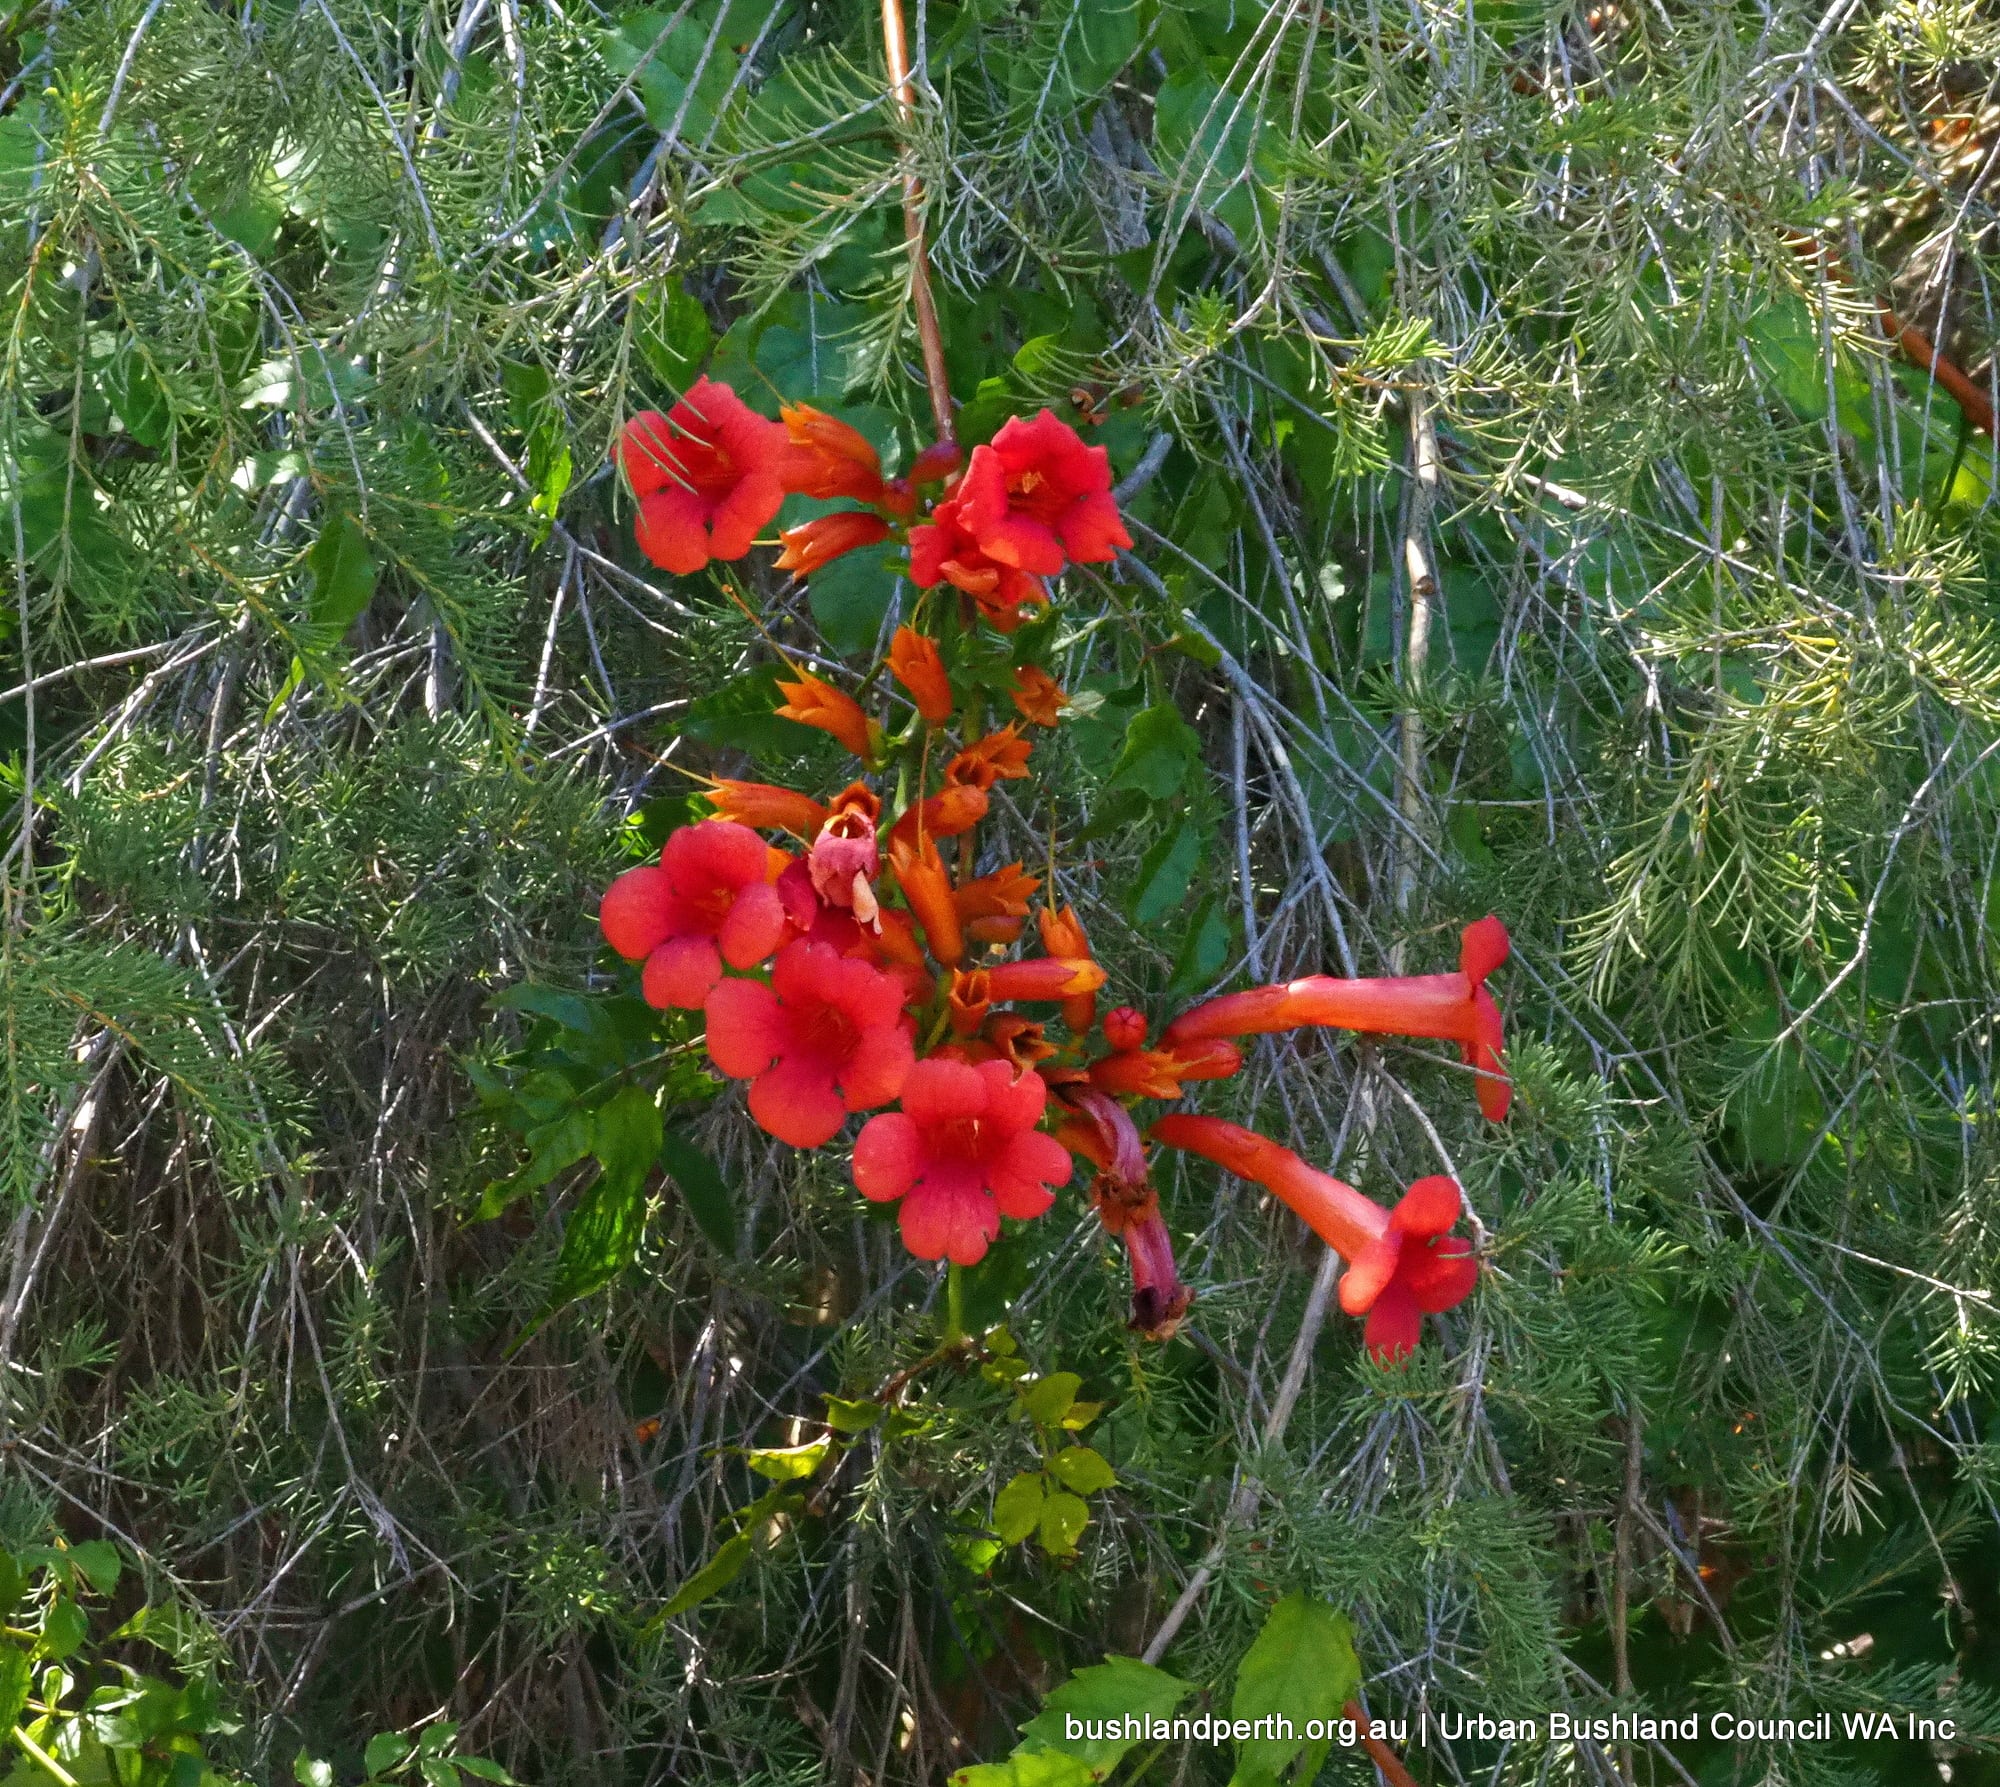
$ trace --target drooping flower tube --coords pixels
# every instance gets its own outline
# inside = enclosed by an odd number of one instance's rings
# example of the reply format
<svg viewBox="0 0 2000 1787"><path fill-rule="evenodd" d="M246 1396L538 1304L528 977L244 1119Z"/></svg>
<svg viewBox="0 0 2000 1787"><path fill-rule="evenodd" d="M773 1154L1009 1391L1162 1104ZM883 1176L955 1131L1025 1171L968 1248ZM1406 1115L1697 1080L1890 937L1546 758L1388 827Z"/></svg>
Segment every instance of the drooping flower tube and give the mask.
<svg viewBox="0 0 2000 1787"><path fill-rule="evenodd" d="M919 844L911 840L892 838L890 849L891 864L912 916L924 931L931 954L942 966L953 967L964 958L964 940L960 913L954 899L950 878L933 843L927 837Z"/></svg>
<svg viewBox="0 0 2000 1787"><path fill-rule="evenodd" d="M1020 735L1013 724L983 737L958 752L947 765L944 777L948 785L963 785L988 790L998 781L1024 779L1029 774L1027 764L1032 748L1030 741Z"/></svg>
<svg viewBox="0 0 2000 1787"><path fill-rule="evenodd" d="M1468 1241L1445 1233L1462 1211L1462 1196L1456 1182L1442 1175L1414 1182L1393 1210L1387 1211L1346 1183L1307 1164L1289 1149L1248 1129L1208 1116L1173 1114L1159 1120L1150 1131L1156 1141L1199 1155L1267 1188L1305 1221L1321 1239L1350 1263L1338 1290L1344 1312L1369 1317L1363 1339L1377 1359L1405 1358L1417 1345L1421 1314L1449 1310L1470 1294L1478 1274Z"/></svg>
<svg viewBox="0 0 2000 1787"><path fill-rule="evenodd" d="M948 784L935 795L910 805L892 826L892 839L914 844L919 838L933 840L955 837L969 831L985 817L991 800L985 790L969 784Z"/></svg>
<svg viewBox="0 0 2000 1787"><path fill-rule="evenodd" d="M1241 1067L1242 1055L1230 1043L1217 1039L1202 1040L1175 1048L1150 1049L1146 1047L1147 1019L1132 1007L1120 1007L1105 1015L1102 1030L1112 1052L1091 1063L1087 1071L1091 1086L1115 1097L1138 1096L1163 1100L1180 1098L1182 1081L1227 1078Z"/></svg>
<svg viewBox="0 0 2000 1787"><path fill-rule="evenodd" d="M784 945L773 962L770 985L754 979L724 979L705 1000L707 1050L719 1071L751 1080L749 1106L752 1117L770 1134L799 1148L817 1147L832 1138L848 1114L887 1104L901 1092L913 1065L912 1041L902 1019L903 990L898 980L861 960L843 957L823 943L803 938Z"/></svg>
<svg viewBox="0 0 2000 1787"><path fill-rule="evenodd" d="M684 574L700 570L712 560L733 560L746 555L758 532L776 516L786 494L787 440L784 428L750 411L729 385L700 378L665 416L650 410L632 418L623 430L614 455L641 507L634 534L642 553L663 569Z"/></svg>
<svg viewBox="0 0 2000 1787"><path fill-rule="evenodd" d="M1085 1085L1067 1084L1058 1089L1059 1099L1074 1115L1059 1128L1057 1139L1092 1163L1096 1170L1090 1189L1092 1202L1106 1231L1124 1241L1132 1274L1131 1328L1150 1340L1165 1341L1175 1333L1192 1300L1192 1291L1180 1281L1170 1238L1148 1175L1143 1145L1129 1112L1114 1099Z"/></svg>
<svg viewBox="0 0 2000 1787"><path fill-rule="evenodd" d="M659 866L639 866L618 877L603 896L598 921L608 944L625 959L643 962L642 995L655 1007L696 1009L721 977L723 964L746 970L766 960L784 939L788 922L785 904L773 882L789 860L746 826L718 819L677 828L665 841Z"/></svg>
<svg viewBox="0 0 2000 1787"><path fill-rule="evenodd" d="M1054 1138L1038 1131L1047 1098L1042 1078L996 1059L975 1065L934 1057L916 1063L903 1086L900 1111L875 1115L863 1126L854 1148L853 1169L856 1187L873 1202L900 1202L899 1220L906 1247L920 1259L948 1258L959 1265L975 1265L998 1234L1000 1217L1031 1218L1044 1213L1053 1201L1052 1187L1066 1183L1071 1173L1070 1155Z"/></svg>
<svg viewBox="0 0 2000 1787"><path fill-rule="evenodd" d="M1068 560L1085 563L1111 561L1116 549L1133 545L1113 500L1108 454L1104 448L1087 446L1074 430L1045 408L1035 418L1010 418L989 443L975 448L957 493L960 523L988 559L1033 575L1056 575Z"/></svg>
<svg viewBox="0 0 2000 1787"><path fill-rule="evenodd" d="M1164 1036L1168 1045L1283 1031L1309 1026L1457 1041L1464 1061L1477 1071L1476 1088L1481 1110L1492 1121L1506 1117L1512 1090L1502 1062L1503 1028L1500 1011L1483 981L1508 958L1510 943L1500 919L1488 916L1467 927L1462 936L1459 973L1367 979L1345 979L1321 975L1222 996L1195 1007L1170 1024Z"/></svg>
<svg viewBox="0 0 2000 1787"><path fill-rule="evenodd" d="M1066 904L1059 910L1047 905L1037 913L1037 927L1045 952L1053 957L1088 958L1091 952L1085 930L1073 907ZM1081 1037L1095 1022L1096 998L1093 989L1065 998L1062 1009L1063 1019L1073 1035Z"/></svg>

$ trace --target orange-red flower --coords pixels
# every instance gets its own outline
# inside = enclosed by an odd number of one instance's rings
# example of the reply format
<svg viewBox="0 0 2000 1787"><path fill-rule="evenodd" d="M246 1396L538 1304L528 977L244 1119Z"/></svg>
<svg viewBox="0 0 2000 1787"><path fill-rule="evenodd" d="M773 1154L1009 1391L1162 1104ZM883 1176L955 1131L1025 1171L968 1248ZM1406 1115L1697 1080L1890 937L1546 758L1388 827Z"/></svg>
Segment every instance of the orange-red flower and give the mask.
<svg viewBox="0 0 2000 1787"><path fill-rule="evenodd" d="M1090 958L1042 957L999 963L986 971L993 999L1059 1002L1098 990L1108 977L1105 970Z"/></svg>
<svg viewBox="0 0 2000 1787"><path fill-rule="evenodd" d="M1025 917L986 915L967 921L964 927L966 936L974 942L1009 947L1019 939L1025 927Z"/></svg>
<svg viewBox="0 0 2000 1787"><path fill-rule="evenodd" d="M1000 779L1024 779L1028 774L1027 763L1032 747L1027 739L1019 735L1013 724L987 735L964 748L951 759L946 768L945 779L948 784L966 785L988 790Z"/></svg>
<svg viewBox="0 0 2000 1787"><path fill-rule="evenodd" d="M879 516L864 511L848 510L817 517L780 533L782 550L775 567L808 579L819 568L851 551L873 545L888 537L888 524Z"/></svg>
<svg viewBox="0 0 2000 1787"><path fill-rule="evenodd" d="M852 912L861 924L873 925L879 912L872 884L879 869L878 827L880 800L865 784L856 781L835 798L806 858L814 891L828 906Z"/></svg>
<svg viewBox="0 0 2000 1787"><path fill-rule="evenodd" d="M960 919L969 922L988 917L1024 918L1028 910L1028 901L1040 884L1038 878L1025 874L1022 865L1018 862L967 882L954 890L952 897Z"/></svg>
<svg viewBox="0 0 2000 1787"><path fill-rule="evenodd" d="M746 554L759 531L775 517L786 493L783 475L788 449L784 429L749 410L729 386L701 378L666 415L647 410L627 423L614 452L641 508L634 535L642 552L655 564L675 573L697 572L712 560L733 560Z"/></svg>
<svg viewBox="0 0 2000 1787"><path fill-rule="evenodd" d="M790 449L784 463L785 484L789 491L819 499L852 499L871 504L880 501L884 490L878 453L866 436L849 424L806 404L781 405L780 416Z"/></svg>
<svg viewBox="0 0 2000 1787"><path fill-rule="evenodd" d="M887 1104L901 1092L914 1060L911 1039L902 1019L903 989L896 979L859 960L844 958L825 944L801 938L777 952L769 985L750 979L726 979L712 989L705 1002L707 1050L720 1072L750 1081L749 1106L753 1118L771 1134L797 1147L816 1147L834 1136L847 1114Z"/></svg>
<svg viewBox="0 0 2000 1787"><path fill-rule="evenodd" d="M1072 1168L1067 1150L1037 1129L1047 1103L1043 1080L997 1060L975 1066L947 1059L928 1059L912 1066L902 1091L901 1110L872 1117L863 1128L854 1148L853 1169L857 1189L874 1202L901 1202L900 1225L906 1247L920 1259L948 1258L959 1265L976 1264L999 1233L999 1217L1030 1218L1042 1214L1054 1200L1051 1187L1067 1183Z"/></svg>
<svg viewBox="0 0 2000 1787"><path fill-rule="evenodd" d="M828 733L859 758L873 757L880 731L851 696L802 670L793 682L779 681L776 688L787 697L786 703L775 710L777 715Z"/></svg>
<svg viewBox="0 0 2000 1787"><path fill-rule="evenodd" d="M1188 1044L1181 1048L1148 1049L1144 1046L1148 1027L1145 1017L1132 1007L1120 1007L1104 1016L1102 1031L1113 1052L1092 1063L1088 1070L1089 1082L1096 1090L1117 1097L1137 1096L1163 1100L1181 1097L1182 1081L1229 1077L1241 1066L1241 1055L1230 1043L1214 1040Z"/></svg>
<svg viewBox="0 0 2000 1787"><path fill-rule="evenodd" d="M971 830L986 815L990 802L986 790L966 784L947 784L938 794L907 808L892 827L892 837L914 843L917 838L939 839L957 836Z"/></svg>
<svg viewBox="0 0 2000 1787"><path fill-rule="evenodd" d="M887 658L888 669L905 688L926 724L935 727L949 722L953 711L952 692L937 641L904 624L893 635Z"/></svg>
<svg viewBox="0 0 2000 1787"><path fill-rule="evenodd" d="M707 797L715 817L753 827L785 830L809 838L816 835L828 816L824 804L802 793L771 784L716 778L710 782Z"/></svg>
<svg viewBox="0 0 2000 1787"><path fill-rule="evenodd" d="M1012 696L1013 704L1024 719L1047 728L1059 724L1061 707L1068 701L1065 692L1047 673L1038 667L1030 665L1017 669L1014 674Z"/></svg>
<svg viewBox="0 0 2000 1787"><path fill-rule="evenodd" d="M946 1007L951 1027L957 1036L968 1037L978 1032L986 1021L994 996L989 971L982 969L953 968Z"/></svg>
<svg viewBox="0 0 2000 1787"><path fill-rule="evenodd" d="M950 878L933 843L928 838L918 841L892 838L890 852L892 866L912 915L923 929L932 957L944 966L954 966L963 958L964 949L961 915L955 903Z"/></svg>
<svg viewBox="0 0 2000 1787"><path fill-rule="evenodd" d="M1058 913L1053 907L1045 907L1037 915L1038 929L1045 952L1051 956L1080 958L1089 956L1090 948L1084 929L1072 906L1066 904ZM1080 1037L1090 1029L1095 1019L1096 1002L1094 990L1065 1000L1062 1010L1064 1021L1073 1035Z"/></svg>
<svg viewBox="0 0 2000 1787"><path fill-rule="evenodd" d="M1506 1117L1512 1091L1502 1061L1503 1028L1500 1011L1484 985L1485 977L1507 959L1510 945L1505 926L1490 915L1467 927L1462 936L1459 973L1353 980L1320 975L1223 996L1193 1008L1172 1023L1165 1034L1169 1044L1263 1033L1313 1026L1458 1041L1463 1059L1477 1071L1477 1093L1482 1112L1494 1122Z"/></svg>
<svg viewBox="0 0 2000 1787"><path fill-rule="evenodd" d="M1112 497L1108 454L1104 448L1086 446L1074 431L1046 408L1032 419L1010 418L988 444L975 448L957 493L958 522L990 561L1038 576L1062 571L1066 560L1102 563L1133 544Z"/></svg>
<svg viewBox="0 0 2000 1787"><path fill-rule="evenodd" d="M961 503L955 497L938 504L927 523L910 530L911 578L918 588L931 588L943 581L971 596L987 619L1005 633L1019 626L1023 609L1047 601L1047 590L1040 579L990 557L982 551L973 533L963 524Z"/></svg>
<svg viewBox="0 0 2000 1787"><path fill-rule="evenodd" d="M1466 1241L1446 1233L1461 1211L1463 1198L1455 1181L1441 1175L1419 1179L1390 1212L1267 1137L1212 1117L1175 1114L1161 1119L1151 1130L1156 1141L1197 1154L1263 1185L1292 1209L1350 1265L1340 1284L1340 1305L1348 1314L1369 1316L1363 1339L1376 1358L1391 1360L1407 1357L1418 1341L1421 1314L1448 1311L1470 1294L1479 1270Z"/></svg>
<svg viewBox="0 0 2000 1787"><path fill-rule="evenodd" d="M675 830L665 842L659 866L642 866L623 873L604 894L598 920L608 944L625 959L643 962L642 993L656 1007L696 1008L721 978L723 963L745 970L769 958L786 933L787 915L771 870L789 860L744 825L711 819Z"/></svg>

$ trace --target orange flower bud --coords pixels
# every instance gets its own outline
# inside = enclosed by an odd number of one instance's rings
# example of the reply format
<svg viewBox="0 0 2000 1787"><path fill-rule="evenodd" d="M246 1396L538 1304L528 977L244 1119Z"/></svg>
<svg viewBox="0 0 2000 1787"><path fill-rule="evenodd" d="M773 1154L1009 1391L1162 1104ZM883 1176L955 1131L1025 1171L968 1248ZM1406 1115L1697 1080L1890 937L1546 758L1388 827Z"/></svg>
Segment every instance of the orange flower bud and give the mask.
<svg viewBox="0 0 2000 1787"><path fill-rule="evenodd" d="M808 405L782 405L780 414L789 443L782 476L787 490L820 499L849 498L873 504L883 493L879 457L866 436L849 424Z"/></svg>
<svg viewBox="0 0 2000 1787"><path fill-rule="evenodd" d="M802 670L794 682L779 681L777 687L787 698L786 703L775 710L778 716L827 732L859 758L872 758L878 730L854 698Z"/></svg>
<svg viewBox="0 0 2000 1787"><path fill-rule="evenodd" d="M1065 905L1059 913L1046 906L1037 915L1038 929L1045 951L1052 956L1089 957L1090 949L1085 931L1072 906ZM1062 1013L1064 1021L1074 1036L1081 1036L1090 1029L1095 1019L1096 1003L1094 991L1064 1000Z"/></svg>
<svg viewBox="0 0 2000 1787"><path fill-rule="evenodd" d="M1106 970L1088 958L1044 957L999 964L986 972L994 1000L1020 999L1056 1002L1097 990L1107 979Z"/></svg>
<svg viewBox="0 0 2000 1787"><path fill-rule="evenodd" d="M1018 917L984 916L965 922L963 929L968 940L984 945L1010 946L1019 940L1025 927L1025 919Z"/></svg>
<svg viewBox="0 0 2000 1787"><path fill-rule="evenodd" d="M913 843L920 836L932 839L949 838L971 830L987 814L989 798L985 790L972 786L955 784L946 786L939 794L911 807L897 820L891 836Z"/></svg>
<svg viewBox="0 0 2000 1787"><path fill-rule="evenodd" d="M888 525L881 517L862 511L839 511L804 523L779 534L783 549L775 567L808 578L819 568L849 552L877 543L888 536Z"/></svg>
<svg viewBox="0 0 2000 1787"><path fill-rule="evenodd" d="M1035 666L1025 666L1014 672L1012 698L1013 704L1025 720L1047 727L1058 725L1061 707L1068 701L1064 691L1046 672Z"/></svg>
<svg viewBox="0 0 2000 1787"><path fill-rule="evenodd" d="M893 636L887 660L890 671L908 692L924 721L935 728L948 722L953 712L952 692L936 641L906 625L899 627Z"/></svg>
<svg viewBox="0 0 2000 1787"><path fill-rule="evenodd" d="M955 966L963 957L964 941L948 875L934 845L927 839L919 844L891 838L890 861L911 913L924 931L932 956L942 965Z"/></svg>
<svg viewBox="0 0 2000 1787"><path fill-rule="evenodd" d="M782 829L806 838L815 836L827 818L827 808L808 795L771 784L718 778L711 782L707 797L716 817L756 828Z"/></svg>

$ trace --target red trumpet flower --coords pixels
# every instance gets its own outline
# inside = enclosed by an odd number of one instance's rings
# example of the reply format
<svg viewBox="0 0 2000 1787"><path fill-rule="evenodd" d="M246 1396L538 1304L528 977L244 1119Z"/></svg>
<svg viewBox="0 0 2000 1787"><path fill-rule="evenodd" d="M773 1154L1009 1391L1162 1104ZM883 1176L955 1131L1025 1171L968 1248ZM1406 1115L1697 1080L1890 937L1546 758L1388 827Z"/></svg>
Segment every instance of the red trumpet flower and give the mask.
<svg viewBox="0 0 2000 1787"><path fill-rule="evenodd" d="M716 1067L728 1076L751 1079L750 1114L769 1134L800 1148L820 1146L835 1134L848 1113L887 1104L901 1091L913 1064L913 1045L902 1019L903 989L897 980L864 962L842 957L826 944L802 939L785 945L774 961L770 986L753 979L723 979L705 1001L707 1048Z"/></svg>
<svg viewBox="0 0 2000 1787"><path fill-rule="evenodd" d="M1010 418L987 445L975 447L958 492L959 521L988 560L1035 575L1060 573L1066 561L1101 562L1112 560L1116 549L1133 545L1113 500L1108 455L1104 448L1086 446L1074 431L1046 408L1032 419Z"/></svg>
<svg viewBox="0 0 2000 1787"><path fill-rule="evenodd" d="M606 941L625 959L644 962L642 993L656 1007L696 1008L721 977L723 963L744 970L765 961L784 939L788 922L785 904L773 882L788 859L745 826L712 819L675 830L666 841L659 866L639 866L618 877L601 900L599 920Z"/></svg>
<svg viewBox="0 0 2000 1787"><path fill-rule="evenodd" d="M1390 1212L1339 1179L1311 1167L1290 1150L1254 1132L1213 1117L1176 1114L1161 1119L1150 1132L1157 1141L1199 1155L1264 1186L1297 1213L1318 1236L1350 1263L1340 1285L1340 1306L1350 1315L1368 1315L1364 1341L1378 1360L1406 1358L1418 1342L1421 1314L1443 1312L1463 1301L1477 1280L1477 1265L1465 1240L1445 1234L1463 1208L1459 1186L1447 1176L1432 1176L1416 1181Z"/></svg>
<svg viewBox="0 0 2000 1787"><path fill-rule="evenodd" d="M879 798L861 782L855 782L834 799L825 822L811 846L807 860L812 885L819 898L829 906L852 912L859 923L872 926L879 912L872 884L879 868L879 850L876 833L880 810Z"/></svg>
<svg viewBox="0 0 2000 1787"><path fill-rule="evenodd" d="M1046 1089L1041 1078L997 1059L976 1065L935 1057L914 1064L903 1087L902 1110L871 1117L857 1139L852 1160L855 1183L864 1196L879 1202L901 1201L900 1223L906 1247L920 1259L947 1257L961 1266L977 1263L999 1231L999 1217L1029 1218L1042 1214L1054 1200L1051 1187L1065 1183L1071 1174L1070 1156L1056 1140L1037 1129L1045 1108Z"/></svg>
<svg viewBox="0 0 2000 1787"><path fill-rule="evenodd" d="M1194 1008L1170 1024L1164 1039L1170 1045L1313 1026L1457 1041L1465 1062L1477 1071L1477 1094L1482 1112L1494 1122L1506 1117L1512 1090L1502 1062L1503 1027L1500 1011L1484 985L1485 977L1507 959L1510 943L1500 919L1488 915L1463 932L1459 973L1366 979L1315 976L1222 996Z"/></svg>
<svg viewBox="0 0 2000 1787"><path fill-rule="evenodd" d="M728 385L701 378L665 416L650 410L633 417L623 430L614 454L641 506L634 536L642 552L654 563L677 574L699 571L712 559L733 560L748 552L757 532L775 517L784 499L788 448L784 429L751 411Z"/></svg>

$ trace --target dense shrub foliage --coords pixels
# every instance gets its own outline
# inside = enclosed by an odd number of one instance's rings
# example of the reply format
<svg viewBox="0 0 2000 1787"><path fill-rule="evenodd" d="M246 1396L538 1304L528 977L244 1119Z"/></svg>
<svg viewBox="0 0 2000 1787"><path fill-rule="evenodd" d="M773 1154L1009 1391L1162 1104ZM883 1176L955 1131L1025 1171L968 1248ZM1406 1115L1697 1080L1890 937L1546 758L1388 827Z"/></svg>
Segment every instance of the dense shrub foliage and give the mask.
<svg viewBox="0 0 2000 1787"><path fill-rule="evenodd" d="M31 1567L0 1681L25 1683L12 1762L102 1717L84 1780L455 1778L457 1747L529 1781L917 1781L987 1762L1009 1779L1370 1777L1360 1749L1059 1748L1036 1713L1366 1707L1379 1716L1889 1713L1893 1740L1460 1738L1399 1746L1424 1779L1972 1782L2000 1773L1994 1013L2000 1009L2000 717L1993 344L2000 28L1971 0L931 1L910 8L911 105L890 101L879 7L848 0L394 6L357 0L28 0L0 17L0 528L12 576L0 619L0 1543ZM1482 914L1504 921L1509 1114L1489 1122L1454 1049L1332 1030L1255 1037L1201 1109L1267 1133L1385 1207L1428 1176L1462 1185L1479 1282L1400 1362L1328 1310L1332 1259L1283 1204L1192 1155L1156 1157L1159 1213L1194 1301L1171 1339L1132 1332L1121 1247L1074 1187L955 1276L914 1258L835 1152L783 1146L598 929L600 893L710 811L716 778L836 797L853 764L778 685L808 671L901 723L891 645L918 596L871 528L812 531L851 491L686 506L612 452L628 419L726 384L751 442L801 402L841 416L912 489L937 434L904 224L913 179L962 447L1046 412L1107 458L1118 518L1034 600L952 582L974 526L916 566L1051 719L956 871L1025 866L1154 1031L1202 998L1305 975L1443 975ZM150 1606L101 1673L50 1683L88 1598Z"/></svg>

